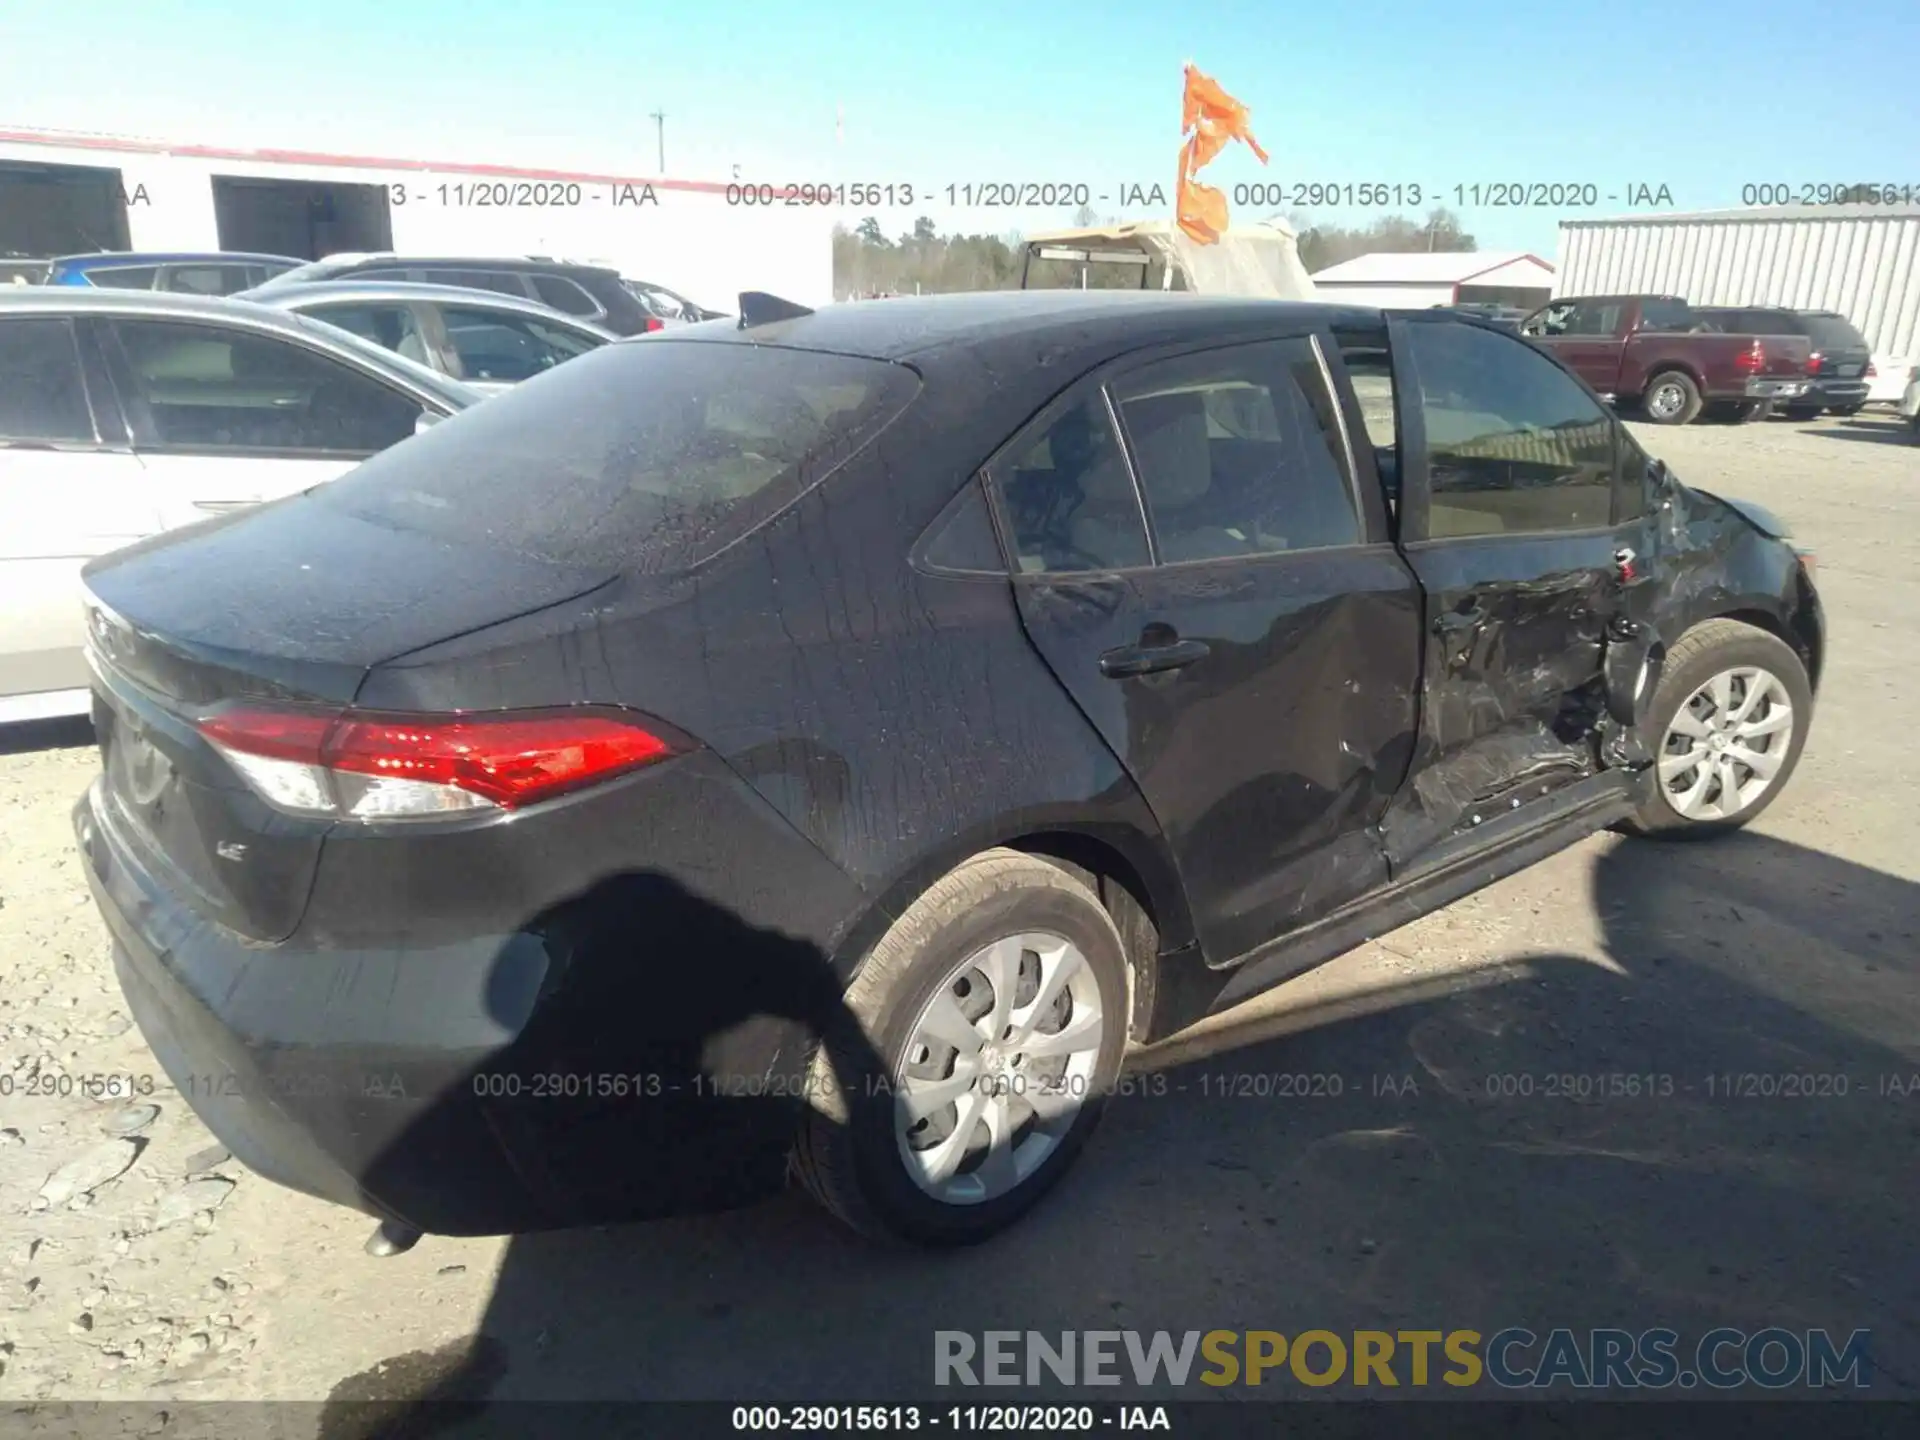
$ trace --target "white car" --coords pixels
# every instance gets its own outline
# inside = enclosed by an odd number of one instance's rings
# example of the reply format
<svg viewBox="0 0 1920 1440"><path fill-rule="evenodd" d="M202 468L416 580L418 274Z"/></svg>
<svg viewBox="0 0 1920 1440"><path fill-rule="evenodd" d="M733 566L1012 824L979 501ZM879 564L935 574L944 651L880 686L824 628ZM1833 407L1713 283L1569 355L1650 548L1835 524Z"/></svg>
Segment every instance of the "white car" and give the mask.
<svg viewBox="0 0 1920 1440"><path fill-rule="evenodd" d="M163 292L0 286L0 723L88 713L91 704L78 576L86 560L159 533L310 488L483 397L476 390L319 321L236 301Z"/></svg>
<svg viewBox="0 0 1920 1440"><path fill-rule="evenodd" d="M1907 424L1910 436L1916 443L1920 443L1920 366L1915 366L1908 372L1908 382L1899 403L1899 411Z"/></svg>
<svg viewBox="0 0 1920 1440"><path fill-rule="evenodd" d="M1865 404L1898 406L1909 380L1909 375L1916 362L1915 357L1877 353L1872 356L1867 376L1869 390Z"/></svg>

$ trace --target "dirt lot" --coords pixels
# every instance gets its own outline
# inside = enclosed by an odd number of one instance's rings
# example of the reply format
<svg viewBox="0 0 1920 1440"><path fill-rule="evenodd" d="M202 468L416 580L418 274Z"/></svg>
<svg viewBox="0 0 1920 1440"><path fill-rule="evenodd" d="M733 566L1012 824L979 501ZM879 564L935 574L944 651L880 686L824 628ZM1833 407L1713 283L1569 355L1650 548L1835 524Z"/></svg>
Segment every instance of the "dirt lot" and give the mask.
<svg viewBox="0 0 1920 1440"><path fill-rule="evenodd" d="M1902 702L1920 646L1920 456L1885 420L1849 422L1639 430L1689 481L1770 505L1819 550L1833 656L1809 750L1789 793L1750 833L1710 846L1669 847L1602 837L1355 952L1145 1063L1167 1067L1167 1094L1118 1101L1099 1140L1057 1196L1015 1233L972 1253L926 1257L867 1250L793 1196L725 1217L513 1240L427 1240L400 1258L364 1257L368 1221L259 1181L223 1157L130 1029L71 844L67 811L96 768L84 731L40 729L0 752L0 1075L13 1077L0 1117L0 1399L400 1397L457 1374L501 1397L890 1398L929 1391L935 1329L1451 1327L1549 1326L1871 1328L1882 1394L1920 1381L1920 1279L1911 1215L1920 1180L1919 752ZM1552 1074L1671 1076L1671 1094L1609 1101L1548 1096ZM1218 1075L1337 1074L1338 1098L1219 1097ZM155 1092L133 1100L26 1094L31 1076L129 1075ZM1818 1098L1725 1098L1726 1076L1825 1075Z"/></svg>

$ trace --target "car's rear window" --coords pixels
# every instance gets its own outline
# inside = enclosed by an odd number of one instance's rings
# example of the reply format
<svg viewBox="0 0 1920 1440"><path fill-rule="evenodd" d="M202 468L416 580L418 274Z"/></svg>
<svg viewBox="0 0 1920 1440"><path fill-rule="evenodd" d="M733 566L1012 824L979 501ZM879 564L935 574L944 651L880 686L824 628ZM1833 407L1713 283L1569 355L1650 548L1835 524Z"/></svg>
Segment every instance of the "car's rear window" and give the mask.
<svg viewBox="0 0 1920 1440"><path fill-rule="evenodd" d="M1869 348L1864 336L1844 317L1806 314L1803 318L1806 329L1818 349L1826 351L1855 349L1864 350Z"/></svg>
<svg viewBox="0 0 1920 1440"><path fill-rule="evenodd" d="M317 498L377 523L563 562L658 572L695 565L753 529L840 466L903 410L920 391L915 372L884 361L739 343L680 342L650 337L605 346L437 425L315 492Z"/></svg>

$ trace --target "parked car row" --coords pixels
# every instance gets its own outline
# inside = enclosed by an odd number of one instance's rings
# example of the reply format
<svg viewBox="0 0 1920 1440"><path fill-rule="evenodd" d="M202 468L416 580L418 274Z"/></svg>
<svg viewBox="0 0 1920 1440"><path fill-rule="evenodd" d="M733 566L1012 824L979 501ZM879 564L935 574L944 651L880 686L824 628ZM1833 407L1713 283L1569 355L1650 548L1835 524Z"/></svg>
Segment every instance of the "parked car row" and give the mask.
<svg viewBox="0 0 1920 1440"><path fill-rule="evenodd" d="M296 312L168 296L9 297L0 406L28 381L50 490L72 495L65 459L199 466L208 443L252 445L273 465L314 433L352 472L93 560L83 574L92 712L103 769L75 810L76 836L128 1004L156 1056L225 1147L264 1176L376 1217L375 1254L418 1238L604 1223L734 1204L796 1173L830 1210L864 1232L936 1245L983 1239L1036 1204L1083 1150L1131 1042L1151 1042L1606 827L1704 836L1746 824L1788 784L1810 726L1826 634L1810 559L1765 510L1687 487L1547 348L1474 317L1148 292L1018 291L808 308L743 295L740 319L605 345L483 404L440 375ZM286 345L281 365L249 364L233 331ZM359 366L387 368L384 399L346 394ZM199 336L159 306L200 305Z"/></svg>
<svg viewBox="0 0 1920 1440"><path fill-rule="evenodd" d="M1633 406L1656 424L1686 424L1702 416L1744 423L1777 412L1792 420L1808 420L1824 412L1849 417L1874 401L1889 402L1898 396L1892 386L1875 395L1876 363L1867 340L1845 316L1832 311L1763 306L1694 306L1677 297L1658 294L1559 298L1519 322L1519 333L1553 352L1613 403Z"/></svg>

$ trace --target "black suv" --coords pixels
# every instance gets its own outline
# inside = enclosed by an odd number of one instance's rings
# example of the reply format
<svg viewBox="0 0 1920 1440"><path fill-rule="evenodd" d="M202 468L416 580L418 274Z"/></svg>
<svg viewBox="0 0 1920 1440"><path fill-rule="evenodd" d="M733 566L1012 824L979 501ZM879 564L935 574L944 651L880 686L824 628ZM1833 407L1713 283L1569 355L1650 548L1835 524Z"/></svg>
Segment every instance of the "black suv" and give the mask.
<svg viewBox="0 0 1920 1440"><path fill-rule="evenodd" d="M338 254L285 272L258 288L264 292L286 284L342 280L406 280L499 292L532 300L592 322L623 336L660 329L659 318L629 290L616 269L531 257L421 257L382 253Z"/></svg>
<svg viewBox="0 0 1920 1440"><path fill-rule="evenodd" d="M1845 316L1833 311L1788 309L1781 307L1695 307L1695 312L1723 332L1766 335L1794 335L1808 338L1814 347L1806 371L1814 383L1805 396L1782 408L1780 413L1792 420L1809 420L1824 411L1847 417L1858 412L1867 401L1872 350L1867 340Z"/></svg>

